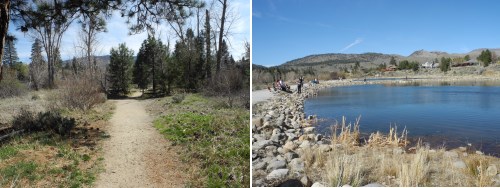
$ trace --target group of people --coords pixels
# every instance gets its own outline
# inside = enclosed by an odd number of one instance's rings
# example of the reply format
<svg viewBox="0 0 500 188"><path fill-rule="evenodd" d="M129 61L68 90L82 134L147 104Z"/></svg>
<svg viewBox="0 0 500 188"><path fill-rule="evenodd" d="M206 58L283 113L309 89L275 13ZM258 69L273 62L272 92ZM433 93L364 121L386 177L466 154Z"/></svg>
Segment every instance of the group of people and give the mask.
<svg viewBox="0 0 500 188"><path fill-rule="evenodd" d="M288 84L284 83L282 79L281 78L277 80L276 81L273 85L274 89L274 91L283 90L281 91L291 92L290 87ZM297 92L298 94L302 93L302 89L304 86L304 77L302 76L298 78L297 83ZM319 84L319 82L317 78L315 78L315 79L310 82L314 84ZM269 87L268 88L271 92L271 88Z"/></svg>

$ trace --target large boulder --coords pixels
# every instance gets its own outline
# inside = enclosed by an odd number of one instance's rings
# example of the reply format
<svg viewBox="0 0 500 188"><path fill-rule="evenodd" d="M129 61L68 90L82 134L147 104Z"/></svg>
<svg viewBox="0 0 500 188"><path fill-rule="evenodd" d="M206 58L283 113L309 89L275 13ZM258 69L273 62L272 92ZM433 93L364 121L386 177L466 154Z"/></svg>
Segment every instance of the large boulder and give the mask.
<svg viewBox="0 0 500 188"><path fill-rule="evenodd" d="M267 175L266 179L270 181L279 181L285 179L288 174L289 170L287 169L276 169L278 170L273 170L272 172Z"/></svg>
<svg viewBox="0 0 500 188"><path fill-rule="evenodd" d="M286 168L286 161L284 160L277 160L270 162L267 167L267 170L273 170Z"/></svg>

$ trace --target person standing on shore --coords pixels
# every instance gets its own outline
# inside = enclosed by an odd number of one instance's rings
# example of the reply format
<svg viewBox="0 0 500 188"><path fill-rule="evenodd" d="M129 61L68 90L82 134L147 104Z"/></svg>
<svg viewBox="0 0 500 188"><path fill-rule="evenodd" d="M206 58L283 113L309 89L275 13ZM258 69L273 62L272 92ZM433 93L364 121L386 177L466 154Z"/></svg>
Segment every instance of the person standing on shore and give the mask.
<svg viewBox="0 0 500 188"><path fill-rule="evenodd" d="M298 90L298 94L301 94L301 89L303 85L303 76L301 76L300 78L299 76L298 86L297 84Z"/></svg>

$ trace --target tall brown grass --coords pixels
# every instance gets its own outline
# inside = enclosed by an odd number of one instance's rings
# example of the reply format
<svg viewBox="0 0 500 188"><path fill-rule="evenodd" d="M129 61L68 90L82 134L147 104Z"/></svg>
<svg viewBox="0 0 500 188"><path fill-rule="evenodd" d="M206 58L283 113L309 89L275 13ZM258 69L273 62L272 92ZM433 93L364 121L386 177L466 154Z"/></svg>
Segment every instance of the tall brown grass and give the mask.
<svg viewBox="0 0 500 188"><path fill-rule="evenodd" d="M367 142L359 142L359 117L355 123L348 123L344 117L341 122L333 125L332 142L332 151L325 152L315 148L303 150L301 156L305 161L308 177L313 177L313 181L327 182L329 186L342 186L346 184L353 186L360 186L370 183L377 182L387 186L404 186L408 187L425 186L494 186L493 179L495 175L487 174L487 168L493 165L500 167L500 158L483 155L473 154L464 155L458 148L449 152L457 152L458 157L444 157L445 149L441 148L432 149L424 146L420 140L412 152L406 153L403 147L408 144L406 127L401 133L396 127L390 127L389 132L385 135L379 132L371 134ZM466 168L454 167L454 163L461 160L465 162Z"/></svg>

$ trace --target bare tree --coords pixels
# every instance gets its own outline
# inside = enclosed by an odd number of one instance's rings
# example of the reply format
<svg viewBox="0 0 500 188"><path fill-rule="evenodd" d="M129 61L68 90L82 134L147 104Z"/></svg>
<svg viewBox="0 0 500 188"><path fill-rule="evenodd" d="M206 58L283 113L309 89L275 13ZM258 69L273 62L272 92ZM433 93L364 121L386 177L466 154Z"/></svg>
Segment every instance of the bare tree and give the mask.
<svg viewBox="0 0 500 188"><path fill-rule="evenodd" d="M226 17L227 1L228 0L218 0L222 5L222 14L220 18L220 21L221 25L219 29L219 43L216 60L216 73L218 74L220 70L220 66L222 57L221 48L222 50L222 43L224 32L224 26Z"/></svg>
<svg viewBox="0 0 500 188"><path fill-rule="evenodd" d="M101 15L95 15L89 14L91 15L83 15L79 21L81 25L80 38L79 37L80 43L78 46L83 52L87 62L88 66L87 68L92 75L97 69L97 62L93 61L96 51L98 44L98 39L97 35L102 32L107 32L106 27L105 18Z"/></svg>
<svg viewBox="0 0 500 188"><path fill-rule="evenodd" d="M34 3L33 5L27 8L29 13L21 14L21 18L24 22L26 27L30 28L31 34L34 38L39 38L46 54L48 69L48 86L53 89L54 85L54 81L57 57L56 56L59 49L62 37L64 33L74 19L75 12L62 8L63 3L55 0L56 1L42 1Z"/></svg>
<svg viewBox="0 0 500 188"><path fill-rule="evenodd" d="M205 65L205 69L207 78L211 79L211 48L210 46L211 42L211 37L210 33L211 29L210 22L210 17L209 12L210 11L206 10L206 15L205 28L206 52L206 56L205 61L206 61Z"/></svg>

